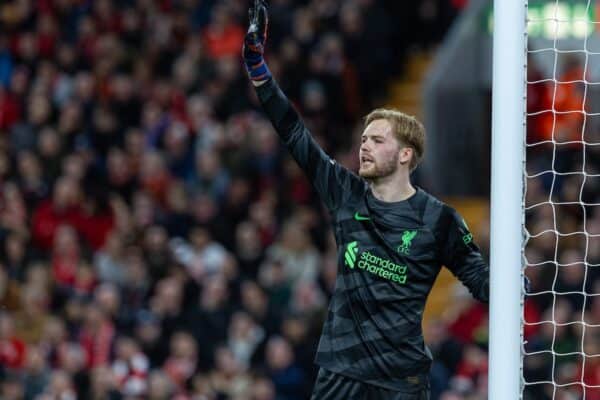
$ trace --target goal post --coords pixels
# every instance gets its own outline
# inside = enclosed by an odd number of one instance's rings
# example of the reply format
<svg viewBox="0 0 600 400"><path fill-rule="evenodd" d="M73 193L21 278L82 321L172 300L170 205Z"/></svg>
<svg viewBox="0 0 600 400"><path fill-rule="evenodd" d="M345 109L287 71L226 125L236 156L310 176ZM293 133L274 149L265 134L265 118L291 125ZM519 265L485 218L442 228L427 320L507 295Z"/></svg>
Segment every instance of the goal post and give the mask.
<svg viewBox="0 0 600 400"><path fill-rule="evenodd" d="M522 296L523 200L523 182L526 99L526 29L527 3L523 0L494 0L492 111L492 150L490 250L490 321L489 400L519 399L521 392Z"/></svg>

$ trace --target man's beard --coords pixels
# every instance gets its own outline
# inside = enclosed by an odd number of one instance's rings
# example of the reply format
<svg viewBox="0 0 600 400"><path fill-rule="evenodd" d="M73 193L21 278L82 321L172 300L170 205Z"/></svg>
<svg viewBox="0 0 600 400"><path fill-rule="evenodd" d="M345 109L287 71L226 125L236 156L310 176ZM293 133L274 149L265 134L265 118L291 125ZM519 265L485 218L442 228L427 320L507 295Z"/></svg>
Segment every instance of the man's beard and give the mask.
<svg viewBox="0 0 600 400"><path fill-rule="evenodd" d="M370 167L364 171L362 167L360 167L359 172L359 176L365 179L370 180L386 177L393 174L398 169L398 163L399 153L395 152L393 157L386 159L381 161L381 163L372 162Z"/></svg>

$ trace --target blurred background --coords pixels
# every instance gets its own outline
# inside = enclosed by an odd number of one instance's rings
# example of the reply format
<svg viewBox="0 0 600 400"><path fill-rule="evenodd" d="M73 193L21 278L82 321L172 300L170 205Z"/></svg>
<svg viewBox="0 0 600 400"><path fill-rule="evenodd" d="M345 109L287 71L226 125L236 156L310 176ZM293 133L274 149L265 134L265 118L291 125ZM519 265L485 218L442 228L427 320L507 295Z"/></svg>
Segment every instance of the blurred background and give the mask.
<svg viewBox="0 0 600 400"><path fill-rule="evenodd" d="M261 113L240 61L241 44L246 28L247 0L2 0L0 8L0 395L1 399L165 399L298 400L309 398L316 373L313 357L336 274L335 245L326 214L312 188ZM489 235L489 159L491 107L491 2L470 0L272 0L267 61L272 72L301 113L319 143L341 163L355 170L363 116L376 106L392 106L423 118L429 131L426 161L414 175L416 184L447 201L464 215L487 258ZM527 229L531 237L524 254L533 289L525 304L525 350L524 373L527 399L600 399L600 333L600 211L600 143L594 80L600 70L592 46L600 44L594 24L571 22L559 27L542 22L530 26L531 50L528 73ZM487 387L487 306L478 303L446 272L442 273L429 300L424 326L427 342L435 356L431 377L433 400L485 400ZM573 1L559 10L568 22L581 16L596 21L595 2ZM557 2L531 0L529 9L541 20ZM568 112L585 108L589 115Z"/></svg>

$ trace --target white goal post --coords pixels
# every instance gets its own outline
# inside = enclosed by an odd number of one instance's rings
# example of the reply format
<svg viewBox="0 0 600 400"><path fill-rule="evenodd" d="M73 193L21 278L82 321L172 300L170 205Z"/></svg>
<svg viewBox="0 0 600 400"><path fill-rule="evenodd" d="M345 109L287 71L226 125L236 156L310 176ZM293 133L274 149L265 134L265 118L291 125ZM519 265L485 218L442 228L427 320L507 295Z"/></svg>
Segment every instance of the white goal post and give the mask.
<svg viewBox="0 0 600 400"><path fill-rule="evenodd" d="M591 0L528 0L495 0L493 16L492 156L491 225L490 262L491 266L489 396L493 400L517 399L530 400L600 400L600 4ZM532 290L523 291L524 273L532 278Z"/></svg>
<svg viewBox="0 0 600 400"><path fill-rule="evenodd" d="M491 229L490 236L490 327L489 400L510 400L519 398L521 391L521 364L522 267L523 221L523 184L525 117L526 111L525 97L526 91L526 2L522 0L494 0L492 115Z"/></svg>

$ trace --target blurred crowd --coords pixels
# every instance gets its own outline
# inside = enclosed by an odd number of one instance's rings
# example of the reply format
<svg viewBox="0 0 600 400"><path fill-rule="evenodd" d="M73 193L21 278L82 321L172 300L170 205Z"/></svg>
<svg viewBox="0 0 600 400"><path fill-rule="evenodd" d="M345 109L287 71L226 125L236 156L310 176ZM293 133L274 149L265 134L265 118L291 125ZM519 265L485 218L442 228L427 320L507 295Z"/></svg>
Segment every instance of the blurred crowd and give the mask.
<svg viewBox="0 0 600 400"><path fill-rule="evenodd" d="M529 239L525 249L526 273L531 279L532 286L529 295L525 296L524 363L525 399L558 400L600 399L600 121L596 115L600 109L600 93L586 84L597 79L590 74L583 58L569 54L558 56L554 74L545 72L542 64L532 56L529 61L528 74L527 189L525 203L527 208L526 227Z"/></svg>
<svg viewBox="0 0 600 400"><path fill-rule="evenodd" d="M4 399L174 399L299 400L309 397L316 372L313 357L336 272L335 244L323 209L309 184L258 109L256 98L242 70L240 56L248 3L244 0L11 0L0 3L0 397ZM414 3L367 0L272 0L267 60L272 71L301 112L315 137L330 154L352 169L357 165L356 148L361 116L384 99L387 80L402 70L403 57L414 47L429 47L436 43L465 1L432 0ZM487 369L487 308L457 289L444 317L426 326L427 339L436 357L432 373L432 400L484 399ZM574 247L559 251L559 257L578 257L585 242L587 262L599 256L591 241L567 241ZM540 325L530 327L531 343L558 345L557 333ZM554 288L596 283L591 274L559 275ZM535 318L549 320L549 302L532 297L530 311ZM589 233L600 216L590 212L563 218L572 225L585 221ZM568 176L553 186L556 196L579 196ZM598 323L600 303L588 297L589 323ZM541 199L549 181L538 178L528 193ZM529 260L547 257L552 246L545 242L533 249ZM589 358L585 370L571 367L571 374L598 373L598 363ZM561 338L571 339L582 331L570 326L561 330ZM564 313L577 306L572 297L560 304ZM534 363L526 366L528 373L547 373ZM552 214L539 212L538 220L546 223ZM542 283L531 271L534 288ZM589 326L584 338L597 337ZM483 232L477 242L488 243Z"/></svg>

